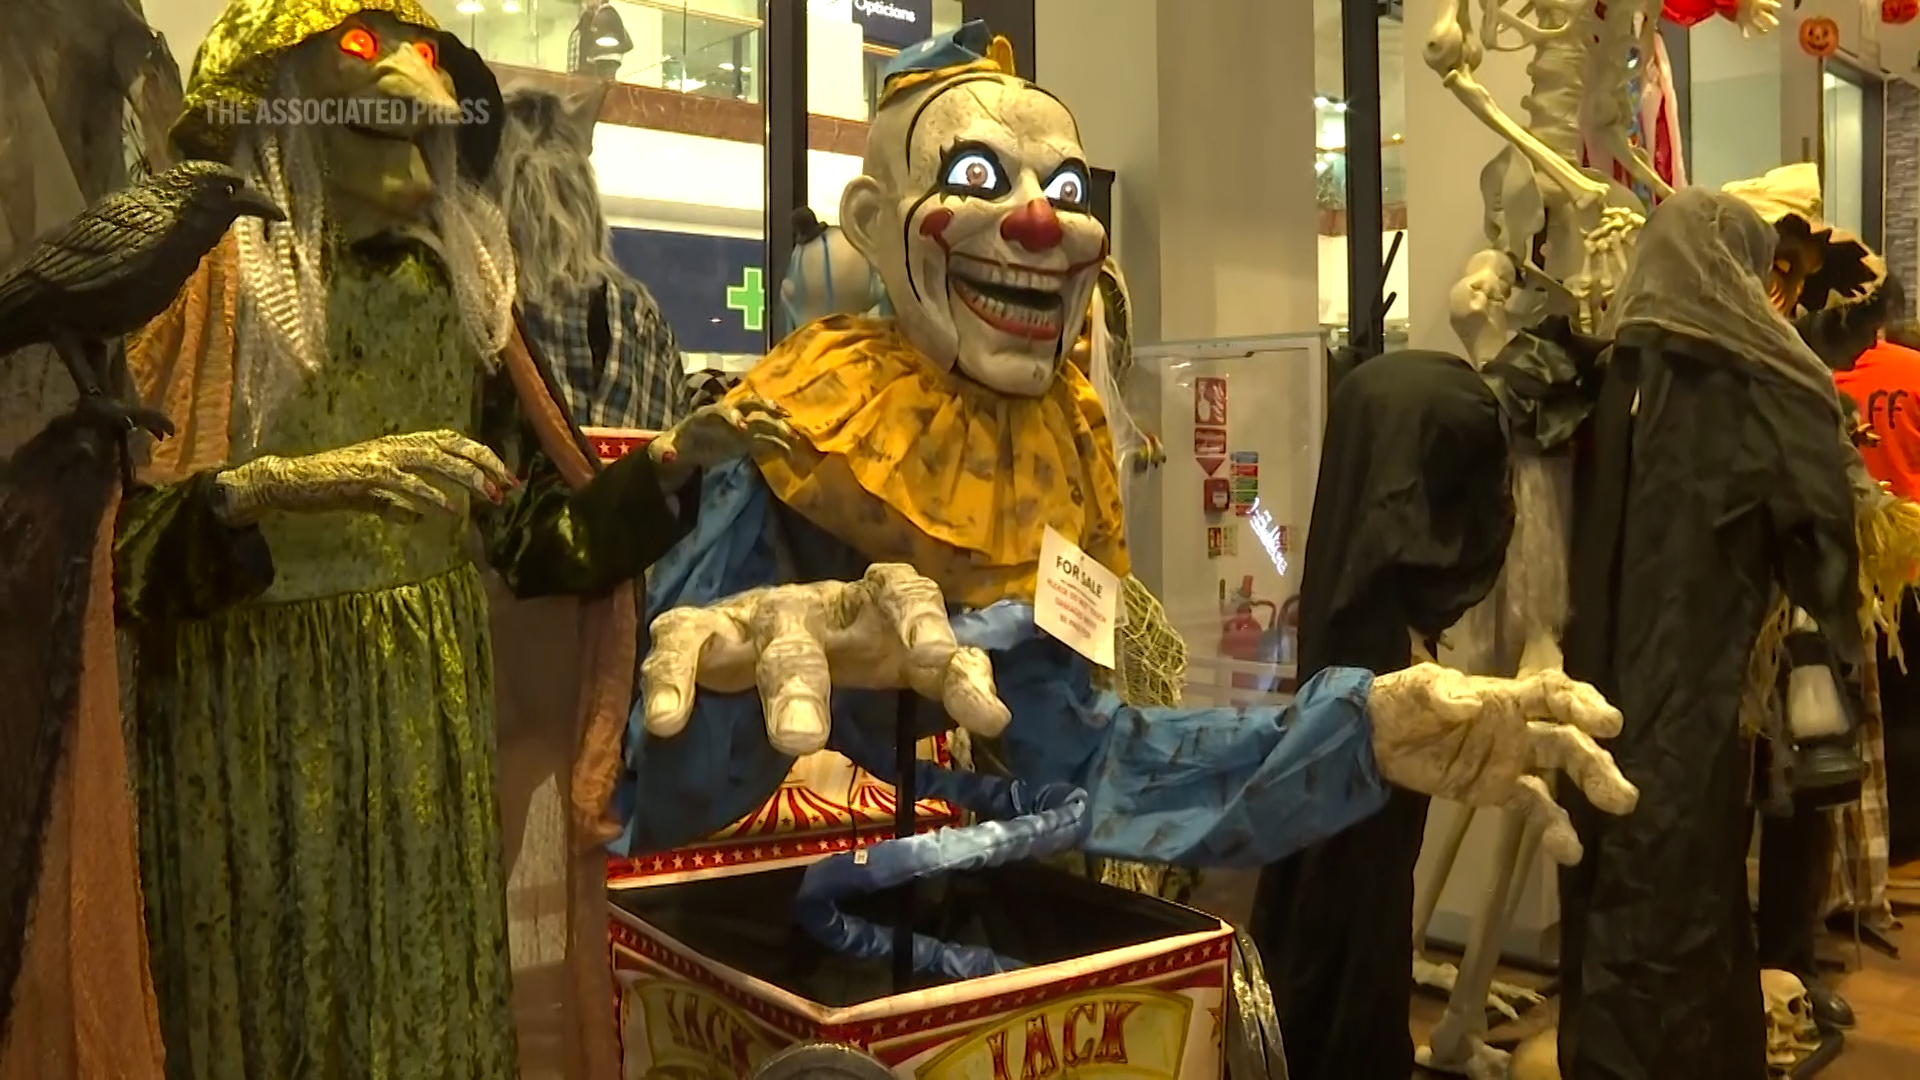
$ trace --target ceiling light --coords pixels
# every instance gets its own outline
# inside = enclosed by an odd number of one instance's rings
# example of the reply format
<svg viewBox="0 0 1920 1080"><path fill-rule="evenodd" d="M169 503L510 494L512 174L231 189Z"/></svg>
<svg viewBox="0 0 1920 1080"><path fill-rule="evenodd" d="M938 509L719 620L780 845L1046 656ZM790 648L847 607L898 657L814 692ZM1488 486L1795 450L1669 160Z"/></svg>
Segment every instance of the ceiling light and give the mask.
<svg viewBox="0 0 1920 1080"><path fill-rule="evenodd" d="M484 12L484 5L478 0L462 0L457 6L458 13L464 14L473 15Z"/></svg>
<svg viewBox="0 0 1920 1080"><path fill-rule="evenodd" d="M1330 100L1324 96L1315 96L1314 103L1317 108L1325 108L1329 106Z"/></svg>
<svg viewBox="0 0 1920 1080"><path fill-rule="evenodd" d="M1403 135L1400 133L1394 133L1391 137L1391 141L1395 143L1399 143L1403 141Z"/></svg>
<svg viewBox="0 0 1920 1080"><path fill-rule="evenodd" d="M632 50L632 42L620 14L610 3L592 10L590 14L583 13L582 23L583 35L591 34L595 49L614 54L624 54Z"/></svg>
<svg viewBox="0 0 1920 1080"><path fill-rule="evenodd" d="M736 66L730 62L723 62L718 65L719 70L732 72L736 70Z"/></svg>
<svg viewBox="0 0 1920 1080"><path fill-rule="evenodd" d="M519 0L503 0L501 7L502 12L509 14L519 13L522 9Z"/></svg>
<svg viewBox="0 0 1920 1080"><path fill-rule="evenodd" d="M1346 112L1348 107L1345 102L1335 102L1332 106L1333 110L1337 112Z"/></svg>

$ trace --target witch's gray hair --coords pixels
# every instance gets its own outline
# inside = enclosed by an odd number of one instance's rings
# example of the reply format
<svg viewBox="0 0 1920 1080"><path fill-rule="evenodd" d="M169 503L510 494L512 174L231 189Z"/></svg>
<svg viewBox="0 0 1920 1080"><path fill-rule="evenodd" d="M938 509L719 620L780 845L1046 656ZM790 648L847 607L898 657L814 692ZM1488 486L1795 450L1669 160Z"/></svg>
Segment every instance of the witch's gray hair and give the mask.
<svg viewBox="0 0 1920 1080"><path fill-rule="evenodd" d="M255 445L275 410L301 378L324 363L328 346L327 292L323 272L329 217L320 163L310 126L242 128L233 163L251 182L288 211L288 221L280 224L245 217L236 222L241 288L238 334L238 400L249 445ZM455 132L450 128L431 131L422 147L436 194L427 216L442 245L446 268L469 340L487 365L493 364L512 336L516 270L503 215L485 192L459 174ZM283 71L279 92L291 99L299 94L294 70Z"/></svg>
<svg viewBox="0 0 1920 1080"><path fill-rule="evenodd" d="M582 292L621 275L610 251L610 236L590 155L588 133L570 129L584 122L568 116L568 105L557 95L537 90L517 90L507 95L501 142L491 188L505 214L512 242L521 264L518 292L522 302L535 307L560 308L576 303Z"/></svg>

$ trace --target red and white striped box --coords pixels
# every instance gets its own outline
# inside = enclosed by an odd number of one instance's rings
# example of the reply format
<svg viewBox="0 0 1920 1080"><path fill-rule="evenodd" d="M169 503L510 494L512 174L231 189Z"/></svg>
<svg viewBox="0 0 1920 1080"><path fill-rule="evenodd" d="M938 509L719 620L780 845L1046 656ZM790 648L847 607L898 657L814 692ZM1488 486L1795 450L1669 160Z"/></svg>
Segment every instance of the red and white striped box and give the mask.
<svg viewBox="0 0 1920 1080"><path fill-rule="evenodd" d="M1003 974L839 1006L824 1004L683 944L645 917L616 907L612 942L626 1078L746 1078L769 1055L796 1043L822 1041L859 1047L875 1056L902 1080L1020 1080L1045 1077L1096 1080L1221 1080L1223 1035L1230 1003L1226 991L1230 932L1216 920L1179 908L1204 928Z"/></svg>
<svg viewBox="0 0 1920 1080"><path fill-rule="evenodd" d="M1015 1080L1044 1077L1126 1080L1220 1080L1231 930L1215 917L1037 865L1007 867L970 875L919 906L943 905L946 925L1001 919L993 947L1033 966L1000 975L892 994L888 963L831 957L792 926L793 897L806 866L831 854L859 849L893 834L894 790L832 751L800 759L782 788L758 810L707 840L672 852L612 860L610 945L626 1079L745 1077L767 1056L798 1042L827 1041L857 1046L875 1055L903 1080ZM921 801L915 816L921 832L961 822L959 811L944 802ZM921 757L947 763L945 738L923 742ZM1022 956L1017 943L1032 930L1044 955Z"/></svg>

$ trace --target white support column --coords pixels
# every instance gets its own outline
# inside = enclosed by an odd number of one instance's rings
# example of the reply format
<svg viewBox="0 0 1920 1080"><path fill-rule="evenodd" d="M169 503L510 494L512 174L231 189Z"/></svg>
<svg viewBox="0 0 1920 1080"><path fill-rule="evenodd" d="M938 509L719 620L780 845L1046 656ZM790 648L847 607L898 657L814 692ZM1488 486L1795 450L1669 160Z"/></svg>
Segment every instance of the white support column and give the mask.
<svg viewBox="0 0 1920 1080"><path fill-rule="evenodd" d="M1261 0L1045 0L1035 10L1037 63L1046 87L1073 108L1092 164L1116 171L1114 246L1134 292L1136 326L1143 342L1306 331L1317 327L1318 285L1314 160L1312 5Z"/></svg>

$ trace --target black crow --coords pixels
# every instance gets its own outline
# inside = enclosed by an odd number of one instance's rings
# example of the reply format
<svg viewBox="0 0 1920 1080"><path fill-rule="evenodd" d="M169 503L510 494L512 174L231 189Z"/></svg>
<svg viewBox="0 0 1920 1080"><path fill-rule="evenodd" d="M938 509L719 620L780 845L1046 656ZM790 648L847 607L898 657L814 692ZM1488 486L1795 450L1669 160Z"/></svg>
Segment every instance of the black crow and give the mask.
<svg viewBox="0 0 1920 1080"><path fill-rule="evenodd" d="M174 432L170 420L155 411L127 405L107 395L109 346L115 339L134 332L165 311L206 254L216 246L237 217L249 216L284 222L284 211L230 168L212 161L188 161L110 196L35 242L0 278L0 357L35 344L53 345L81 394L75 418L108 429L119 442L124 476L131 483L131 460L125 440L138 427L162 439Z"/></svg>

